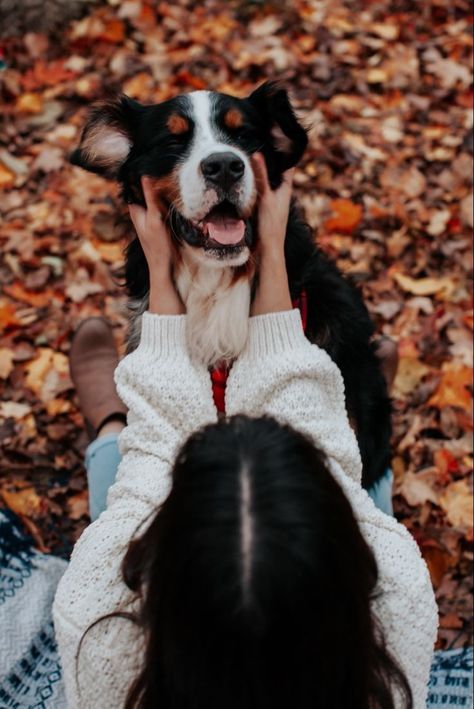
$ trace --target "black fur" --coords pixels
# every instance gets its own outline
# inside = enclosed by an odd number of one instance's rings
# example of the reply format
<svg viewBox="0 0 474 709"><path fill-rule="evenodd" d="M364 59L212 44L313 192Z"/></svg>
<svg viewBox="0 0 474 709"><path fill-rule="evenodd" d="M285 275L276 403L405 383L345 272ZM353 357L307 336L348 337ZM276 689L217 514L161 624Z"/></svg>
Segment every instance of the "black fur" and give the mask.
<svg viewBox="0 0 474 709"><path fill-rule="evenodd" d="M356 424L363 465L363 484L367 489L384 474L390 462L390 406L385 383L371 341L373 326L359 291L318 248L310 228L305 222L297 206L293 204L289 216L285 247L291 293L294 298L305 289L308 300L307 336L325 349L340 368L345 383L348 411ZM90 163L80 148L73 153L72 161L86 169L102 173L120 181L125 201L143 203L140 181L142 175L161 177L168 174L184 154L192 138L193 122L188 98L181 96L156 106L144 107L124 97L117 102L96 108L84 130L83 137L99 121L118 128L129 137L132 145L128 158L115 170ZM306 132L296 119L285 91L277 84L267 82L245 100L214 93L212 117L214 128L223 140L239 147L249 154L259 151L265 156L271 187L276 188L281 182L283 171L298 163L307 145ZM136 238L127 249L125 274L128 293L133 298L143 298L148 293L149 279L147 263L139 242ZM166 117L177 110L189 120L189 132L178 136L171 135L166 129ZM230 130L223 123L224 112L235 106L244 116L243 125ZM183 229L185 239L194 246L192 233L186 234L184 221L176 227ZM279 148L275 136L277 132L286 144L284 149Z"/></svg>

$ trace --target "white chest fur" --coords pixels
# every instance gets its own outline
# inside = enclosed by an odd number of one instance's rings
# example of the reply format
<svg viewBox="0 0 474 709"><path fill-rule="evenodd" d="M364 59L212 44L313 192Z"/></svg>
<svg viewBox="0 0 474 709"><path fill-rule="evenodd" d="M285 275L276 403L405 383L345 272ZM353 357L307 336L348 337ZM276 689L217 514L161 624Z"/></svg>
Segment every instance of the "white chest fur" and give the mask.
<svg viewBox="0 0 474 709"><path fill-rule="evenodd" d="M247 341L251 286L248 272L237 275L235 268L218 266L212 263L189 261L185 257L176 270L176 282L178 290L186 308L187 318L187 337L189 350L192 357L211 366L223 361L232 361L243 349Z"/></svg>

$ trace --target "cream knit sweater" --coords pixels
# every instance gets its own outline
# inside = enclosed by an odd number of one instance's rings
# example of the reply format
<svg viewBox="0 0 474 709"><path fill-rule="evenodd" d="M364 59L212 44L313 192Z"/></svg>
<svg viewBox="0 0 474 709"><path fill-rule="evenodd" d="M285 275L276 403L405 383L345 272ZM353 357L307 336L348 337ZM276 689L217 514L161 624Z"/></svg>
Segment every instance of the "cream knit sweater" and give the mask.
<svg viewBox="0 0 474 709"><path fill-rule="evenodd" d="M122 618L106 619L89 628L98 619L117 610L135 610L134 602L121 577L121 562L131 539L149 520L170 491L170 471L178 448L194 430L217 419L208 370L189 361L185 339L185 316L163 316L144 314L140 347L120 363L115 374L119 394L129 408L128 424L120 436L121 461L116 482L110 490L107 509L85 531L74 548L71 561L59 585L54 604L54 620L70 709L120 709L123 705L129 685L138 672L143 651L141 636L132 621ZM233 366L227 382L226 409L228 414L245 413L251 416L269 414L306 433L327 454L331 470L349 498L364 536L375 555L379 569L379 593L372 606L384 629L388 646L406 674L413 692L415 709L425 709L429 671L437 627L437 610L427 569L414 540L403 526L376 509L366 492L360 487L361 462L357 444L346 414L343 383L339 370L324 351L309 343L304 336L298 310L250 318L248 346Z"/></svg>

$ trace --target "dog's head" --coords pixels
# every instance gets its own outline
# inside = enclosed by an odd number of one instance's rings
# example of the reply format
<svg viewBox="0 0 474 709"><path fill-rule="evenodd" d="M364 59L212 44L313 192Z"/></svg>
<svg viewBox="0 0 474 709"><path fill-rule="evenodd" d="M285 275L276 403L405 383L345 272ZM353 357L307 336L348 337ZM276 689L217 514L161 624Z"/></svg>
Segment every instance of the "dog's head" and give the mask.
<svg viewBox="0 0 474 709"><path fill-rule="evenodd" d="M265 83L244 100L219 93L199 91L177 97L157 105L144 106L124 96L93 108L83 132L80 146L72 155L72 162L86 169L120 181L126 201L144 204L139 178L145 174L154 178L174 234L193 248L200 259L213 260L226 265L241 265L247 260L253 241L252 219L257 199L256 183L250 158L257 150L265 156L271 187L276 188L281 182L283 172L297 163L307 146L306 132L296 119L285 90L275 83Z"/></svg>

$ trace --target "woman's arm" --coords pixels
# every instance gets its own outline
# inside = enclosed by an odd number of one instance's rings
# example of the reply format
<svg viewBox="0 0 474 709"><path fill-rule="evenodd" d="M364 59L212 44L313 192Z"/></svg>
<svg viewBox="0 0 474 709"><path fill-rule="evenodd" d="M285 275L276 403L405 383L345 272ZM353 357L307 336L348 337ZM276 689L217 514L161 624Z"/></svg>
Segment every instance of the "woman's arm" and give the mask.
<svg viewBox="0 0 474 709"><path fill-rule="evenodd" d="M161 258L156 261L151 281L154 285L153 307L159 314L144 313L141 340L137 349L120 363L115 374L118 393L129 408L128 422L118 441L122 457L115 483L109 491L107 508L95 523L87 528L74 548L70 564L58 588L53 608L55 626L69 706L91 709L107 706L123 706L125 693L140 664L139 637L135 624L125 619L99 620L119 610L133 611L132 597L122 580L121 565L130 540L141 530L165 499L171 486L170 472L178 449L195 429L217 419L207 368L190 362L185 337L185 316L176 314L183 309L170 280L163 225L152 215L139 213L138 219L147 217L148 223L138 225L139 234L154 238L157 242L151 258L161 249Z"/></svg>
<svg viewBox="0 0 474 709"><path fill-rule="evenodd" d="M271 415L308 435L319 449L325 452L332 473L343 489L352 506L365 538L375 554L379 571L379 580L373 608L384 632L388 648L405 673L413 692L415 709L425 709L427 685L437 627L437 609L428 572L415 541L403 526L377 509L368 495L360 486L361 464L357 443L346 412L343 380L338 368L324 351L308 342L304 335L299 311L273 307L272 288L281 287L285 293L285 280L281 275L278 283L272 282L271 272L263 270L264 299L260 301L259 314L251 318L247 348L230 371L226 394L226 409L229 414L244 413L254 416ZM282 231L274 223L272 232L259 233L269 242L276 235L271 247L274 259L283 259ZM269 197L266 208L271 210L275 208Z"/></svg>

